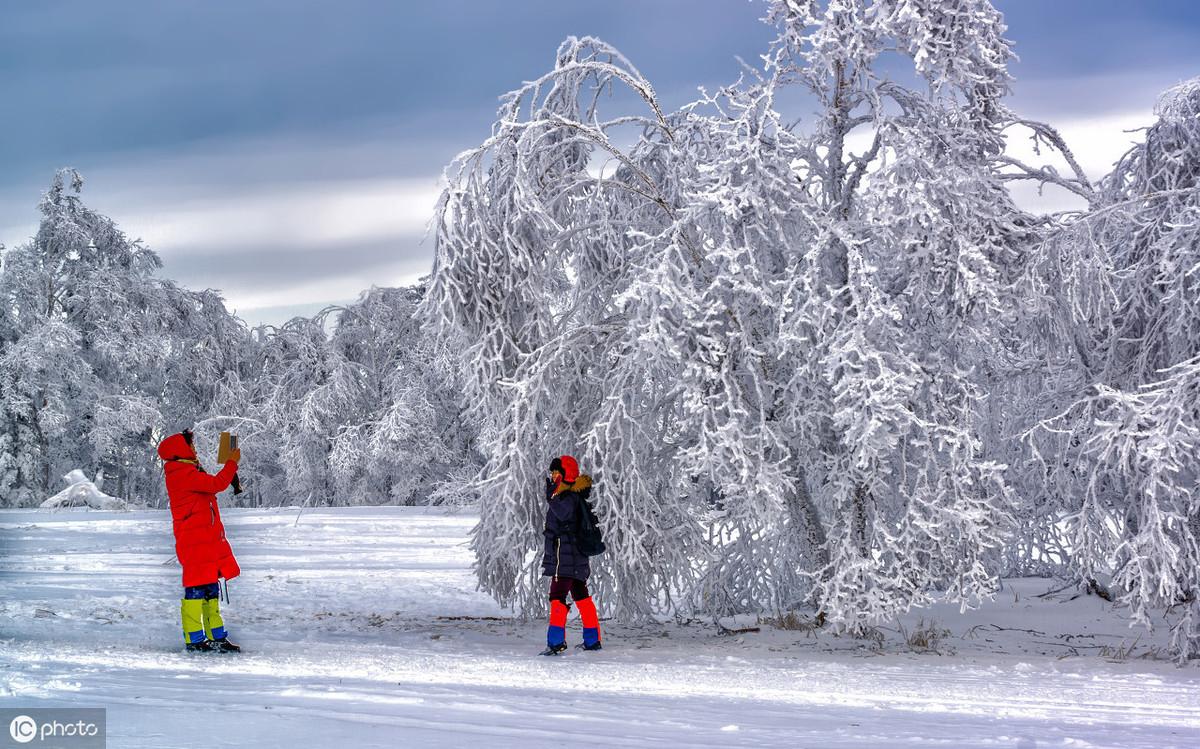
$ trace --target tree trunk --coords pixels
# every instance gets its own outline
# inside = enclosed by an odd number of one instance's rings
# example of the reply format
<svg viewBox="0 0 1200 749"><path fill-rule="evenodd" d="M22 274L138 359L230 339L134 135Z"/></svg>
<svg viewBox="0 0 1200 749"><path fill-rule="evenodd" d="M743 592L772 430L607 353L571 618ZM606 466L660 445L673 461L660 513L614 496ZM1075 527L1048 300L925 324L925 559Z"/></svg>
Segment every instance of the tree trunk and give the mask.
<svg viewBox="0 0 1200 749"><path fill-rule="evenodd" d="M855 487L852 498L851 521L851 527L852 539L859 554L864 559L868 558L869 550L867 539L867 531L868 517L867 502L870 496L868 491L864 485L860 484Z"/></svg>
<svg viewBox="0 0 1200 749"><path fill-rule="evenodd" d="M826 532L819 513L808 487L806 471L802 468L798 470L799 477L795 492L789 495L789 509L792 519L802 540L804 558L811 563L812 569L823 569L829 566L829 555Z"/></svg>

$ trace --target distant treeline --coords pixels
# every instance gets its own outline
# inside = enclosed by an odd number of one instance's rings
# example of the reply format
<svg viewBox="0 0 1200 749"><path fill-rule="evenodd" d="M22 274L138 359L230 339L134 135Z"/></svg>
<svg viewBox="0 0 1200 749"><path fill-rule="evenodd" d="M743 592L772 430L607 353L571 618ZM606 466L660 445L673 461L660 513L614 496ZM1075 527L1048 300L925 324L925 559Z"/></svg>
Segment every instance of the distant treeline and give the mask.
<svg viewBox="0 0 1200 749"><path fill-rule="evenodd" d="M33 506L61 489L62 476L76 467L101 480L104 492L137 503L161 507L165 494L156 444L164 435L190 427L197 431L202 459L215 460L217 432L229 429L241 434L244 494L223 501L253 505L418 503L465 500L465 481L479 466L474 433L461 418L455 369L447 366L444 348L417 314L424 287L371 289L354 305L329 308L313 318L296 318L280 326L246 327L213 291L190 291L158 275L161 263L153 251L126 236L113 221L87 208L80 198L82 179L71 169L58 173L40 204L42 220L34 238L0 254L0 507Z"/></svg>

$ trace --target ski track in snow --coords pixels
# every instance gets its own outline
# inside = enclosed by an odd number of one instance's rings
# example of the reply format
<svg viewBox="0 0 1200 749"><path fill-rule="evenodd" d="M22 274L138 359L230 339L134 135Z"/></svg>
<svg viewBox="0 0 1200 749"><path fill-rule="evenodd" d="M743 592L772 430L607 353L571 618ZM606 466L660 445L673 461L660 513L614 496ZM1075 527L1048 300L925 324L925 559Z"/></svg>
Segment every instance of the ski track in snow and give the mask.
<svg viewBox="0 0 1200 749"><path fill-rule="evenodd" d="M953 638L957 655L866 652L860 642L770 629L734 637L717 636L711 626L605 624L605 651L548 659L533 656L543 645L544 625L517 620L475 589L466 537L477 516L418 508L345 508L297 510L228 510L225 524L244 574L230 584L231 604L223 606L232 634L248 651L231 657L183 654L178 626L179 577L167 513L0 511L0 707L106 706L110 747L253 746L446 746L531 747L568 745L694 747L1114 747L1200 747L1200 673L1151 659L1112 663L1093 655L1062 659L1032 651L1032 644L991 637ZM1029 602L1046 581L1013 581L1014 604L991 604L954 622L939 608L939 622L959 634L979 622L1036 630L1044 641L1055 636ZM1137 637L1093 599L1043 605L1094 643ZM578 622L572 620L567 637L578 642Z"/></svg>

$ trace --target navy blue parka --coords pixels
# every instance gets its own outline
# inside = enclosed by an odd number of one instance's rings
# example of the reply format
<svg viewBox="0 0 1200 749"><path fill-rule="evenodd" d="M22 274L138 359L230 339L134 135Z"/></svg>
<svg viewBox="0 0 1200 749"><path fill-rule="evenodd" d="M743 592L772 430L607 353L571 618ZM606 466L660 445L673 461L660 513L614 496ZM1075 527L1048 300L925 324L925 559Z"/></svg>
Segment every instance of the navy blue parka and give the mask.
<svg viewBox="0 0 1200 749"><path fill-rule="evenodd" d="M588 475L580 475L575 481L561 485L557 491L553 481L547 480L545 490L547 505L544 533L545 543L542 563L544 576L555 577L567 577L586 582L590 574L589 557L578 550L574 540L579 526L580 500L588 500L593 483Z"/></svg>

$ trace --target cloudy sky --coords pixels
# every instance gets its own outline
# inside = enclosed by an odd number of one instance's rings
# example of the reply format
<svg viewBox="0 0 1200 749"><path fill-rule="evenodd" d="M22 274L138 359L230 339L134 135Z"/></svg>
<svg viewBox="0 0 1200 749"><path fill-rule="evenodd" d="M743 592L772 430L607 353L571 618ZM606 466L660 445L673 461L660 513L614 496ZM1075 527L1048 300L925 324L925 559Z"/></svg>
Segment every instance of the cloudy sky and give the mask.
<svg viewBox="0 0 1200 749"><path fill-rule="evenodd" d="M0 3L0 242L14 247L36 228L36 201L58 167L74 166L86 177L85 200L161 254L167 275L192 288L221 288L231 307L250 322L276 322L356 297L366 286L408 283L429 270L433 249L423 238L442 167L457 153L486 138L499 95L550 68L558 42L568 35L597 35L621 49L647 75L670 108L691 100L698 85L715 86L737 77L736 55L754 61L773 34L759 19L763 5L745 0L458 0L438 3L383 0L223 0L211 2L48 0ZM1149 120L1159 91L1200 74L1200 4L1185 0L998 0L1018 55L1014 109L1062 128L1093 178L1101 176Z"/></svg>

